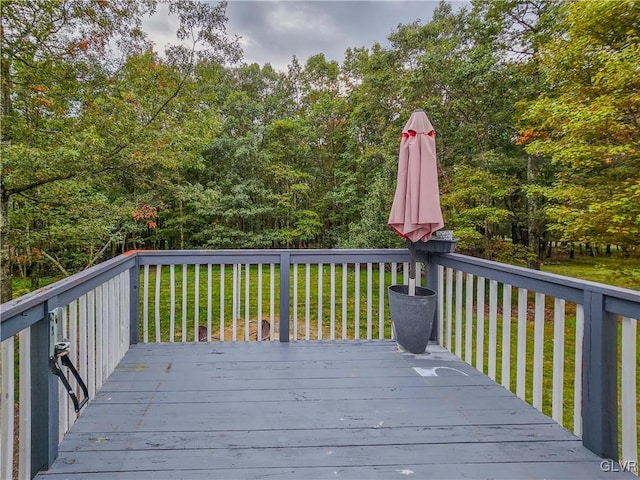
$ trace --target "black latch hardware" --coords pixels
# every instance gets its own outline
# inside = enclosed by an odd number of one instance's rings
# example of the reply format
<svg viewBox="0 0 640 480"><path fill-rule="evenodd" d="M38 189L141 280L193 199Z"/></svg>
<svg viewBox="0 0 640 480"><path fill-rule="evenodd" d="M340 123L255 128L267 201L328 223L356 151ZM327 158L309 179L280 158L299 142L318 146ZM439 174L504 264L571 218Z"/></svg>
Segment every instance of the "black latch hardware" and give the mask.
<svg viewBox="0 0 640 480"><path fill-rule="evenodd" d="M78 413L83 406L87 403L89 395L87 387L69 357L70 346L70 342L57 342L54 346L54 354L50 358L50 364L53 374L58 376L62 382L74 405L75 412ZM83 393L84 398L79 402L76 394L69 383L60 365L68 368L78 383Z"/></svg>

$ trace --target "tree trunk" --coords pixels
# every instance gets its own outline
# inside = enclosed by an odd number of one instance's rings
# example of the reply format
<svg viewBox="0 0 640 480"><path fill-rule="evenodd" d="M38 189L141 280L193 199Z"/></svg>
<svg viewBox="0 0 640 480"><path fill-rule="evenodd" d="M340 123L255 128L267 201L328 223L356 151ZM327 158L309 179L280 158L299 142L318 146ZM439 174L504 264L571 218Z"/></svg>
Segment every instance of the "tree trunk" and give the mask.
<svg viewBox="0 0 640 480"><path fill-rule="evenodd" d="M9 197L5 192L4 187L0 180L0 303L4 303L12 299L13 294L12 289L12 272L9 246L8 239L8 207Z"/></svg>
<svg viewBox="0 0 640 480"><path fill-rule="evenodd" d="M31 290L35 290L39 288L40 288L40 272L41 268L38 262L34 263L31 271L30 280L30 286Z"/></svg>
<svg viewBox="0 0 640 480"><path fill-rule="evenodd" d="M537 211L538 207L536 198L530 194L527 198L527 202L528 242L528 248L529 252L528 261L528 267L533 269L540 270L539 237L537 217ZM536 157L528 154L527 173L527 182L530 186L535 183L537 176L538 163Z"/></svg>
<svg viewBox="0 0 640 480"><path fill-rule="evenodd" d="M183 206L183 202L181 197L179 200L179 227L180 245L180 249L184 249L184 225Z"/></svg>
<svg viewBox="0 0 640 480"><path fill-rule="evenodd" d="M10 115L12 111L11 88L10 89L11 82L10 67L8 59L3 56L0 62L0 79L2 93L0 97L0 108L2 116L6 117Z"/></svg>
<svg viewBox="0 0 640 480"><path fill-rule="evenodd" d="M12 299L12 270L8 240L8 220L9 196L0 177L0 303L6 302ZM2 121L6 121L12 110L10 79L11 79L8 59L3 54L0 64L0 82L1 86L0 105L0 112L2 116ZM2 141L8 140L3 133Z"/></svg>

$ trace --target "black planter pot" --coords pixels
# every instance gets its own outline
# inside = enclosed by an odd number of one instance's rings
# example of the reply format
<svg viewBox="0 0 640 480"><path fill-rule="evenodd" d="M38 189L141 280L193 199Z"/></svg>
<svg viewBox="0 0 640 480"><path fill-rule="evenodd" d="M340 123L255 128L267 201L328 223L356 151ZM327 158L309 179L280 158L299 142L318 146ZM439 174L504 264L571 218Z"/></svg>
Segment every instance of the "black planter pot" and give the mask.
<svg viewBox="0 0 640 480"><path fill-rule="evenodd" d="M428 242L419 241L414 243L416 251L432 253L451 253L455 251L458 239L444 240L433 237Z"/></svg>
<svg viewBox="0 0 640 480"><path fill-rule="evenodd" d="M390 315L394 328L397 343L402 349L415 354L424 354L430 337L434 318L437 300L437 294L433 290L416 286L416 296L408 296L408 285L394 285L389 287L388 291Z"/></svg>

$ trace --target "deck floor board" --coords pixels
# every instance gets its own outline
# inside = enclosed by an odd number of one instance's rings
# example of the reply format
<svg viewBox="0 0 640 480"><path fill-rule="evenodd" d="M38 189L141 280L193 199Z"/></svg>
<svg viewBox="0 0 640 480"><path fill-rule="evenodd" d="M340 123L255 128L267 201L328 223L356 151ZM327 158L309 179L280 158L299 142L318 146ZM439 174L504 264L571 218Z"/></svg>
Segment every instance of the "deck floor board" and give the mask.
<svg viewBox="0 0 640 480"><path fill-rule="evenodd" d="M152 344L134 345L60 445L59 456L51 469L38 475L41 480L72 479L169 479L344 478L351 479L404 478L609 478L614 474L600 468L601 459L583 447L578 438L439 346L430 346L431 355L417 356L397 352L394 342L377 342L265 342Z"/></svg>

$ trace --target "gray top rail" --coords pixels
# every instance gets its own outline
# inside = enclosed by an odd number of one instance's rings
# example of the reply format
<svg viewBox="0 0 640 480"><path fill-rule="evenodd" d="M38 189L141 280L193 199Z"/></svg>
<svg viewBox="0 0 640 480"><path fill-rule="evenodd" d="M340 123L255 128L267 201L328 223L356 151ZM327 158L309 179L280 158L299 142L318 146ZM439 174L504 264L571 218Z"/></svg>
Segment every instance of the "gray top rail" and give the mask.
<svg viewBox="0 0 640 480"><path fill-rule="evenodd" d="M39 321L46 316L45 305L52 299L56 298L58 304L64 305L86 293L117 275L137 265L137 252L133 251L111 259L49 285L0 305L1 341L6 339Z"/></svg>
<svg viewBox="0 0 640 480"><path fill-rule="evenodd" d="M289 264L322 263L351 263L408 262L410 257L407 249L264 249L260 250L212 250L132 251L114 258L48 286L0 305L1 340L6 339L45 317L45 304L54 297L59 305L67 303L126 270L143 265L265 263L279 264L285 261ZM640 315L640 292L632 290L550 273L542 272L454 253L430 254L419 252L417 260L430 262L500 282L550 295L576 303L583 303L586 291L604 296L605 311L638 319Z"/></svg>
<svg viewBox="0 0 640 480"><path fill-rule="evenodd" d="M7 339L44 318L46 314L46 304L52 299L56 298L56 304L64 305L77 298L126 270L143 265L200 264L269 263L280 264L286 256L290 264L312 263L395 262L404 262L409 260L409 255L406 249L341 249L296 250L276 249L244 250L189 250L153 251L142 250L132 251L109 260L35 291L0 305L0 341Z"/></svg>
<svg viewBox="0 0 640 480"><path fill-rule="evenodd" d="M160 251L138 251L140 265L202 264L265 263L279 263L282 257L288 255L291 264L314 263L345 263L406 262L410 260L409 254L406 249L272 249L248 250L182 250Z"/></svg>
<svg viewBox="0 0 640 480"><path fill-rule="evenodd" d="M454 253L433 256L435 263L442 266L466 272L520 288L524 288L580 304L584 302L585 292L603 295L606 311L640 320L640 291L599 283L561 275L534 270Z"/></svg>

